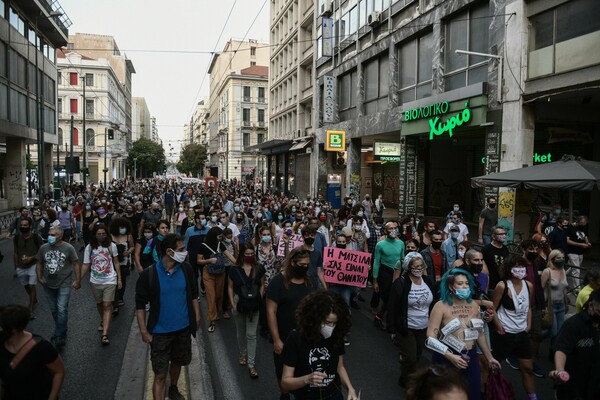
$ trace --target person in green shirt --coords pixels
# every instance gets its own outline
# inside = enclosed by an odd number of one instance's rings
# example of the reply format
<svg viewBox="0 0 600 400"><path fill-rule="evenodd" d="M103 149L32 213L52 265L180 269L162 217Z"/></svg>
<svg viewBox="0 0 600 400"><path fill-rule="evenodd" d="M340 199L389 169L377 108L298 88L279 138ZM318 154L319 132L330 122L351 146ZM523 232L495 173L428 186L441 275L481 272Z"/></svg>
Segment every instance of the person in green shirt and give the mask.
<svg viewBox="0 0 600 400"><path fill-rule="evenodd" d="M400 276L401 270L395 268L398 261L404 258L405 247L403 242L398 238L399 234L398 225L398 221L389 221L385 227L385 238L381 240L376 244L375 249L373 269L373 288L375 292L379 293L380 299L374 321L375 326L383 329L383 316L387 308L392 282Z"/></svg>
<svg viewBox="0 0 600 400"><path fill-rule="evenodd" d="M600 288L600 266L596 265L589 269L587 276L588 284L582 288L577 297L576 302L576 312L578 313L582 311L584 306L593 290Z"/></svg>

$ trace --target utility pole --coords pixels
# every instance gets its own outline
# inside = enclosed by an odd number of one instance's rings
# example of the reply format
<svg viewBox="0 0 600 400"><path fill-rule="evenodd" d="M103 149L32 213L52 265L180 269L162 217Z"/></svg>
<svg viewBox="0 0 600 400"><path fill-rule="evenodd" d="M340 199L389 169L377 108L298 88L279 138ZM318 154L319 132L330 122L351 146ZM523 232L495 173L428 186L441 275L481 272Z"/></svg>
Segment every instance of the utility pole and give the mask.
<svg viewBox="0 0 600 400"><path fill-rule="evenodd" d="M104 144L104 167L103 171L104 175L104 190L108 187L106 182L108 169L107 168L107 133L108 129L109 128L105 127L104 138L105 143Z"/></svg>
<svg viewBox="0 0 600 400"><path fill-rule="evenodd" d="M69 163L68 163L70 171L69 176L69 184L73 184L73 163L74 155L73 157L74 145L74 139L75 135L74 128L74 117L75 116L71 115L71 120L70 127L71 133L70 150Z"/></svg>
<svg viewBox="0 0 600 400"><path fill-rule="evenodd" d="M85 75L81 77L83 84L83 143L83 165L84 169L83 174L83 182L84 188L87 188L87 180L86 176L87 172L87 143L86 120L86 82Z"/></svg>

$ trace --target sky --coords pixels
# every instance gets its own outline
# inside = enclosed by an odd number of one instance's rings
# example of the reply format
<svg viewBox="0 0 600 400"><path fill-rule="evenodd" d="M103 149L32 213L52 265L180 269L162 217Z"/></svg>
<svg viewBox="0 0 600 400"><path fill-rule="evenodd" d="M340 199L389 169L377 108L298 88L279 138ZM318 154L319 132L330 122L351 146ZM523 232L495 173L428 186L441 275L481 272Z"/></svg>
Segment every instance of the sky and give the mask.
<svg viewBox="0 0 600 400"><path fill-rule="evenodd" d="M132 96L145 98L151 115L156 117L159 134L168 157L171 145L174 148L172 160L178 159L184 125L189 122L195 104L209 94L210 81L208 75L201 83L212 57L210 53L216 48L217 52L222 50L229 39L242 39L257 15L257 19L245 38L267 43L269 38L269 0L171 0L167 1L151 0L58 0L72 24L68 34L83 33L113 35L121 52L131 60L136 71L132 78ZM233 10L219 42L217 40L233 5ZM261 13L257 13L266 1Z"/></svg>

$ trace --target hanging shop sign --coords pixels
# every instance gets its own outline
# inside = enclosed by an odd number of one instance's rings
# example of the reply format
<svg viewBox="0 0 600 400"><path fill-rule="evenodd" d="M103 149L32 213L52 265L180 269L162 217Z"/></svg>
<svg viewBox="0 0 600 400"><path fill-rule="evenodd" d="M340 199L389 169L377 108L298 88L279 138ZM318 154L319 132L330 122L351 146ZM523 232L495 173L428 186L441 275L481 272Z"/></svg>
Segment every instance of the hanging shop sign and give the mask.
<svg viewBox="0 0 600 400"><path fill-rule="evenodd" d="M346 131L327 130L326 132L326 136L325 151L346 151Z"/></svg>
<svg viewBox="0 0 600 400"><path fill-rule="evenodd" d="M449 102L444 102L430 105L405 111L404 116L404 121L407 122L413 120L424 118L428 118L429 126L430 129L429 140L433 140L435 136L439 136L446 132L452 137L454 133L454 129L461 126L465 123L469 122L471 118L471 112L468 101L464 103L464 109L461 111L447 118L442 118L449 111Z"/></svg>
<svg viewBox="0 0 600 400"><path fill-rule="evenodd" d="M535 164L548 163L554 162L552 160L553 155L552 153L542 154L538 154L537 152L532 156L534 165ZM481 161L483 165L486 161L486 157L482 157Z"/></svg>
<svg viewBox="0 0 600 400"><path fill-rule="evenodd" d="M401 144L399 143L379 142L375 142L373 148L373 157L375 160L384 161L399 162L401 154Z"/></svg>
<svg viewBox="0 0 600 400"><path fill-rule="evenodd" d="M327 75L324 78L324 88L323 115L323 119L324 123L334 123L335 94L335 77Z"/></svg>

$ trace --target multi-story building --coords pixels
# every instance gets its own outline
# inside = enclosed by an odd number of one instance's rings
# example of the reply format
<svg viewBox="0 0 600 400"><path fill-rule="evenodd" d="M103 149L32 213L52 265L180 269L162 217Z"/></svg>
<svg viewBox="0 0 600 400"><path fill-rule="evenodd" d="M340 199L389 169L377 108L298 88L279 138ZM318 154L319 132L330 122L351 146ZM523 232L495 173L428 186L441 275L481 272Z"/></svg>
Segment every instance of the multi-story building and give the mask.
<svg viewBox="0 0 600 400"><path fill-rule="evenodd" d="M158 131L158 127L156 123L156 117L151 117L151 140L152 140L157 143L162 143L162 141L159 136Z"/></svg>
<svg viewBox="0 0 600 400"><path fill-rule="evenodd" d="M266 162L266 186L286 192L293 192L302 197L310 191L310 155L313 143L314 131L312 107L313 103L314 53L316 48L314 39L314 1L275 0L270 3L270 36L272 45L270 54L269 119L269 140L258 147Z"/></svg>
<svg viewBox="0 0 600 400"><path fill-rule="evenodd" d="M315 15L318 44L316 59L316 92L314 99L317 144L311 165L323 166L312 170L314 189L325 193L331 176L341 181L344 194L383 196L387 205L398 204L400 214L445 215L457 201L465 211L467 220L476 221L485 196L494 192L470 188L471 177L557 159L567 152L589 159L600 160L600 88L600 2L593 0L550 1L536 0L454 0L349 0L345 2L318 0ZM600 218L600 210L590 206L600 200L597 193L575 194L579 212ZM538 193L517 196L516 208L528 210L542 202ZM500 191L500 204L511 204L505 212L514 216L515 193ZM527 217L517 230L529 232ZM512 235L513 218L503 218ZM598 232L597 221L590 231Z"/></svg>
<svg viewBox="0 0 600 400"><path fill-rule="evenodd" d="M250 180L258 177L265 172L257 162L258 151L250 147L265 142L267 135L268 107L267 102L269 45L254 40L242 41L230 40L225 46L223 52L214 55L208 71L211 77L210 86L209 123L210 129L208 171L210 175L225 179Z"/></svg>
<svg viewBox="0 0 600 400"><path fill-rule="evenodd" d="M57 73L55 49L65 45L68 40L68 28L71 22L60 6L59 1L20 1L2 0L0 4L0 147L3 173L0 184L0 210L15 209L24 205L26 197L33 186L38 188L37 194L41 196L47 193L52 179L52 146L57 143L56 126ZM26 171L26 150L30 150L31 160L39 166L36 171Z"/></svg>
<svg viewBox="0 0 600 400"><path fill-rule="evenodd" d="M132 143L142 138L152 140L152 126L151 115L145 99L144 97L132 97Z"/></svg>
<svg viewBox="0 0 600 400"><path fill-rule="evenodd" d="M60 69L58 100L57 108L59 112L58 147L55 152L55 157L60 160L60 154L70 155L72 150L74 156L79 157L81 167L89 169L89 181L94 183L124 178L128 175L127 166L128 149L131 143L131 108L126 105L131 105L130 92L117 75L113 65L119 65L118 61L86 56L75 50L64 49L58 52L57 64ZM74 174L73 181L83 181L83 176ZM107 55L100 50L99 54ZM132 65L127 59L126 64ZM127 118L128 108L130 114ZM69 44L70 48L76 47Z"/></svg>
<svg viewBox="0 0 600 400"><path fill-rule="evenodd" d="M191 119L190 124L184 135L188 138L189 143L194 143L203 145L208 147L209 133L209 98L204 98L196 104Z"/></svg>

